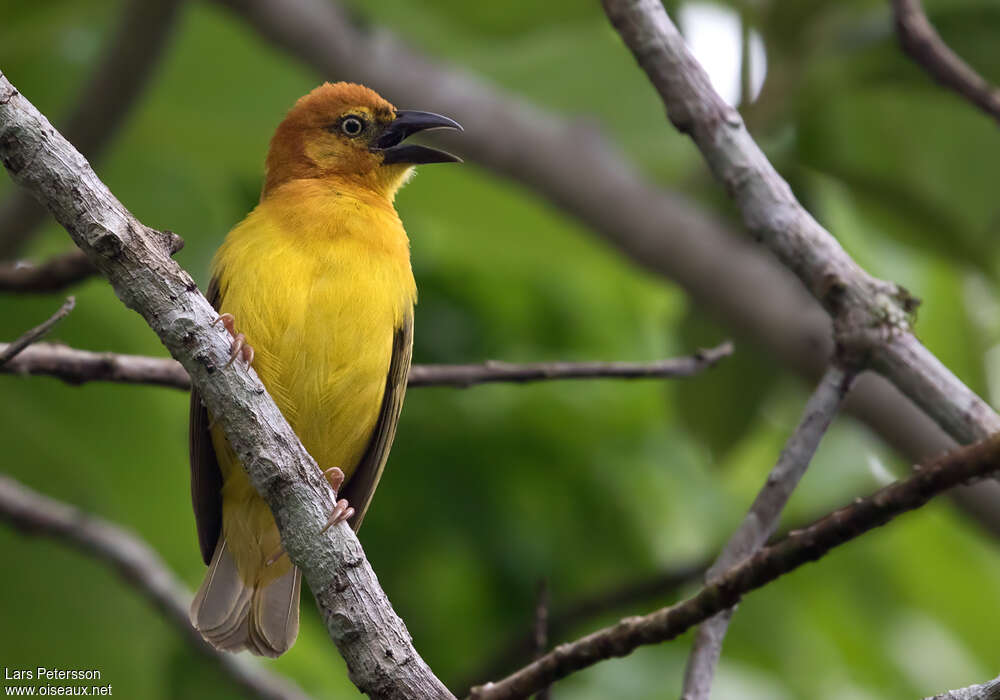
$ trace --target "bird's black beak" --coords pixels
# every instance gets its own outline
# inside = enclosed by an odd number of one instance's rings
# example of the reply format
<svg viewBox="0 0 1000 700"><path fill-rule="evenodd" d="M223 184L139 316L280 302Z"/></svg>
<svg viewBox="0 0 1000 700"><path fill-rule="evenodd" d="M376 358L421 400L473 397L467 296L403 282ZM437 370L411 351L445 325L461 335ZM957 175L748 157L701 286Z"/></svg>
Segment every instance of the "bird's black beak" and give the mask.
<svg viewBox="0 0 1000 700"><path fill-rule="evenodd" d="M400 145L402 141L412 134L425 130L445 128L463 131L461 125L447 117L430 112L404 110L396 112L396 118L371 142L370 150L383 153L383 164L408 164L413 165L443 162L463 162L459 157L443 151L420 145Z"/></svg>

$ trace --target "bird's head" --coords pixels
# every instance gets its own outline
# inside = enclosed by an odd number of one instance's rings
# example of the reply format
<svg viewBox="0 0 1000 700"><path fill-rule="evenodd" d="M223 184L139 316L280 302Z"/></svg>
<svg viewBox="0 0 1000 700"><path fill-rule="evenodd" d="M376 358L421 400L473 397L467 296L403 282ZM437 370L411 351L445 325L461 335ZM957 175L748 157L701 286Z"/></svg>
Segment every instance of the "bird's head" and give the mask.
<svg viewBox="0 0 1000 700"><path fill-rule="evenodd" d="M372 90L361 85L341 82L323 84L298 100L277 129L271 143L267 159L267 175L263 197L288 181L301 179L333 179L370 189L392 199L415 165L439 162L461 162L456 156L424 146L400 143L410 135L423 130L438 128L463 129L458 123L446 117L428 112L399 110Z"/></svg>

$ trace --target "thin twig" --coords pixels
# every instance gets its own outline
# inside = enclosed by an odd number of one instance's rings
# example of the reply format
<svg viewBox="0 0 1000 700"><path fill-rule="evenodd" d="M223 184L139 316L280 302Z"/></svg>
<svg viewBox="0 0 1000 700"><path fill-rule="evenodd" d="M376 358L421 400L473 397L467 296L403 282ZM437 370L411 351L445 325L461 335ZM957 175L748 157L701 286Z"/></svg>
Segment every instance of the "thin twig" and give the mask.
<svg viewBox="0 0 1000 700"><path fill-rule="evenodd" d="M995 120L1000 122L1000 89L992 85L962 59L945 43L927 17L919 0L891 0L898 37L905 52L941 84L963 97Z"/></svg>
<svg viewBox="0 0 1000 700"><path fill-rule="evenodd" d="M182 0L129 0L122 13L117 27L104 49L103 54L80 93L76 106L63 123L62 133L93 163L100 157L143 91L167 45L178 17ZM16 254L46 220L46 209L27 192L17 188L0 205L0 259L6 259Z"/></svg>
<svg viewBox="0 0 1000 700"><path fill-rule="evenodd" d="M916 467L914 474L832 513L804 529L790 532L787 537L763 549L711 581L689 599L647 615L627 618L571 643L560 645L540 659L502 680L472 689L469 697L478 700L511 700L524 697L553 682L608 658L626 656L642 645L655 644L672 639L716 614L734 606L746 594L809 562L820 558L836 547L850 541L908 511L921 507L935 496L960 484L995 473L1000 467L1000 434L949 454L924 467Z"/></svg>
<svg viewBox="0 0 1000 700"><path fill-rule="evenodd" d="M101 353L81 350L59 344L39 343L24 350L19 356L4 367L0 368L0 372L15 374L52 376L74 385L97 381L170 387L187 391L190 387L190 377L181 364L174 359L112 353ZM0 353L8 346L0 343Z"/></svg>
<svg viewBox="0 0 1000 700"><path fill-rule="evenodd" d="M408 386L413 387L446 386L464 388L479 384L501 382L527 382L572 379L629 379L687 377L709 368L732 353L732 344L725 343L715 348L700 351L692 355L646 363L572 363L568 362L520 364L493 362L459 365L415 365L411 367ZM186 390L190 389L190 377L177 360L123 354L90 352L61 345L40 343L27 349L0 371L15 374L50 375L72 384L100 381L157 385ZM4 352L7 345L0 343L0 353Z"/></svg>
<svg viewBox="0 0 1000 700"><path fill-rule="evenodd" d="M539 583L537 592L533 623L533 632L536 660L546 653L549 643L549 616L550 594L547 580L542 579ZM535 700L549 700L550 694L550 687L546 685L535 694Z"/></svg>
<svg viewBox="0 0 1000 700"><path fill-rule="evenodd" d="M605 378L626 379L669 378L689 377L713 366L722 359L731 355L733 351L732 343L726 342L717 347L701 350L692 355L646 363L614 362L561 362L518 364L495 361L490 361L480 364L452 365L417 365L410 370L409 386L443 386L466 387L481 383L504 382L527 382L568 379L601 379Z"/></svg>
<svg viewBox="0 0 1000 700"><path fill-rule="evenodd" d="M26 332L12 343L4 345L0 353L0 368L4 368L5 365L17 356L33 343L46 335L57 324L71 312L75 306L75 297L69 296L61 306L49 319Z"/></svg>
<svg viewBox="0 0 1000 700"><path fill-rule="evenodd" d="M98 273L84 253L77 248L69 252L54 257L41 264L37 265L21 261L0 264L0 292L39 292L43 293L57 291L76 284Z"/></svg>
<svg viewBox="0 0 1000 700"><path fill-rule="evenodd" d="M994 679L985 683L945 692L945 693L926 698L924 700L1000 700L1000 676Z"/></svg>
<svg viewBox="0 0 1000 700"><path fill-rule="evenodd" d="M215 663L238 684L257 697L278 700L306 700L306 696L292 683L269 672L239 656L221 653L213 649L189 623L188 612L191 595L156 553L147 543L128 531L96 516L36 492L8 477L0 475L0 518L25 535L43 535L75 548L107 565L125 584L133 588L149 601L195 650Z"/></svg>
<svg viewBox="0 0 1000 700"><path fill-rule="evenodd" d="M801 419L742 522L706 575L706 581L711 581L750 556L763 547L777 528L784 508L811 461L822 438L831 424L851 386L855 372L831 364L807 403ZM722 646L734 608L713 616L699 627L685 671L682 700L708 700L712 685Z"/></svg>
<svg viewBox="0 0 1000 700"><path fill-rule="evenodd" d="M709 563L706 559L690 563L672 566L654 574L632 581L627 581L612 588L587 595L550 611L548 625L550 641L561 638L568 632L596 617L619 612L627 612L639 605L660 600L675 593L682 587L702 579ZM494 678L506 674L531 660L536 646L533 631L529 630L511 639L487 660L465 675L463 681L453 686L463 692L487 679Z"/></svg>

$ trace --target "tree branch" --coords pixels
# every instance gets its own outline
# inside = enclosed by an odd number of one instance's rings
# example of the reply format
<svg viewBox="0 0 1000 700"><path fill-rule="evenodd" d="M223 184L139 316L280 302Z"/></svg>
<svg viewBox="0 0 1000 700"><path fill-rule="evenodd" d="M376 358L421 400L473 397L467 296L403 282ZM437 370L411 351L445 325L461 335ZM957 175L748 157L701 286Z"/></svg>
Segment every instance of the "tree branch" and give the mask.
<svg viewBox="0 0 1000 700"><path fill-rule="evenodd" d="M28 348L4 367L0 367L0 372L15 374L52 376L74 385L97 381L170 387L187 391L190 387L190 377L178 361L168 358L83 351L59 344L39 343ZM8 346L0 342L0 353Z"/></svg>
<svg viewBox="0 0 1000 700"><path fill-rule="evenodd" d="M29 293L46 293L60 290L100 274L81 249L76 248L70 251L56 256L37 266L27 261L17 261L0 264L0 292ZM172 234L170 253L174 254L183 248L184 242L180 237ZM21 196L31 196L22 190L18 190Z"/></svg>
<svg viewBox="0 0 1000 700"><path fill-rule="evenodd" d="M547 580L543 579L539 582L534 613L533 627L534 657L539 658L545 654L549 645L549 616L550 594ZM545 686L535 694L534 700L550 700L549 686Z"/></svg>
<svg viewBox="0 0 1000 700"><path fill-rule="evenodd" d="M897 33L903 49L911 58L941 84L963 97L995 120L1000 122L1000 89L992 85L983 78L945 43L928 19L919 0L891 0Z"/></svg>
<svg viewBox="0 0 1000 700"><path fill-rule="evenodd" d="M584 596L563 606L558 606L549 613L548 627L550 640L562 637L571 629L593 618L661 598L701 578L709 565L709 561L699 561L686 564L671 566L655 574L621 584L613 588ZM492 678L505 674L531 660L536 647L534 633L528 631L508 641L501 649L471 672L466 674L463 681L452 686L463 692L486 679Z"/></svg>
<svg viewBox="0 0 1000 700"><path fill-rule="evenodd" d="M735 605L745 594L770 582L808 562L817 560L839 545L852 540L906 512L920 507L936 495L959 484L995 473L1000 467L1000 434L970 446L960 448L925 467L916 468L913 476L895 483L832 513L804 529L790 532L787 537L763 549L711 581L691 598L647 615L628 618L573 642L557 646L553 651L501 681L473 688L469 697L475 700L505 700L524 697L553 682L608 658L628 655L639 646L671 640L694 626Z"/></svg>
<svg viewBox="0 0 1000 700"><path fill-rule="evenodd" d="M39 292L43 293L57 291L73 285L98 273L81 250L75 249L66 253L56 256L38 266L22 261L0 263L0 292ZM18 196L30 196L20 190Z"/></svg>
<svg viewBox="0 0 1000 700"><path fill-rule="evenodd" d="M701 151L711 171L737 205L750 232L792 270L831 316L838 342L852 353L870 356L872 368L880 372L929 415L956 440L966 444L1000 430L1000 416L940 363L912 334L908 318L918 303L903 287L869 276L802 206L746 130L739 113L720 98L658 0L603 0L607 15L660 94L672 123L678 130L689 135Z"/></svg>
<svg viewBox="0 0 1000 700"><path fill-rule="evenodd" d="M501 91L460 70L428 59L403 45L386 30L367 31L354 26L336 4L323 0L216 0L250 24L263 37L330 79L351 79L369 84L402 106L432 107L455 117L467 127L461 138L448 147L465 158L520 183L584 223L640 266L676 281L694 301L738 335L759 345L778 362L817 382L833 349L830 319L791 273L767 253L686 197L663 190L648 180L594 126L564 119ZM953 448L957 442L883 377L869 372L859 378L845 406L915 463ZM956 498L986 528L1000 537L1000 485L985 481L975 487L955 489ZM977 424L977 434L987 434L999 427L991 418L969 414Z"/></svg>
<svg viewBox="0 0 1000 700"><path fill-rule="evenodd" d="M512 382L519 383L571 379L627 379L689 377L713 366L733 352L732 344L727 342L714 348L699 351L693 355L661 360L649 363L601 362L572 363L568 362L516 364L491 361L481 364L441 365L412 365L409 375L408 387L447 386L464 388L483 383ZM50 375L72 384L101 381L158 385L186 390L190 388L190 378L180 363L173 359L84 351L61 345L40 343L27 349L5 367L0 362L0 373ZM9 346L0 342L0 355Z"/></svg>
<svg viewBox="0 0 1000 700"><path fill-rule="evenodd" d="M855 373L832 363L807 403L802 417L742 522L706 574L705 579L710 582L763 547L777 528L785 505L807 469L823 436L829 428L852 384ZM734 608L729 608L699 626L685 672L682 700L708 700L711 688L723 643Z"/></svg>
<svg viewBox="0 0 1000 700"><path fill-rule="evenodd" d="M925 698L925 700L1000 700L1000 677L999 677L985 683L950 691L931 697Z"/></svg>
<svg viewBox="0 0 1000 700"><path fill-rule="evenodd" d="M46 335L51 329L71 312L75 306L75 298L71 295L52 316L41 324L31 329L10 344L5 344L0 351L0 370L33 343Z"/></svg>
<svg viewBox="0 0 1000 700"><path fill-rule="evenodd" d="M65 121L63 131L66 138L91 160L96 160L103 152L143 90L165 49L178 17L182 0L128 0L118 26L108 43L101 58L79 96L77 105ZM16 189L0 205L0 259L11 258L45 221L46 210L26 192Z"/></svg>
<svg viewBox="0 0 1000 700"><path fill-rule="evenodd" d="M14 179L41 199L111 284L124 303L142 315L174 357L180 361L247 471L249 478L274 515L285 550L308 582L328 631L347 664L351 680L372 698L453 698L418 655L402 620L396 615L377 580L354 533L344 525L321 532L334 504L330 487L252 370L226 366L230 339L224 330L210 325L217 315L188 274L171 259L169 236L140 224L108 190L83 158L0 73L0 159Z"/></svg>
<svg viewBox="0 0 1000 700"><path fill-rule="evenodd" d="M27 536L44 535L77 549L107 565L116 575L146 598L165 619L180 632L184 639L201 654L218 664L223 671L256 697L277 700L306 700L306 696L290 682L272 674L239 656L221 653L212 648L190 624L188 612L191 595L148 544L133 534L109 522L64 503L35 492L11 478L0 475L0 518Z"/></svg>
<svg viewBox="0 0 1000 700"><path fill-rule="evenodd" d="M690 377L712 367L733 352L733 344L726 342L714 348L699 351L692 355L646 363L616 362L560 362L517 364L495 361L488 361L482 364L444 365L416 365L410 369L409 386L450 386L463 388L482 383L507 382L519 383L552 380L575 379L633 379Z"/></svg>

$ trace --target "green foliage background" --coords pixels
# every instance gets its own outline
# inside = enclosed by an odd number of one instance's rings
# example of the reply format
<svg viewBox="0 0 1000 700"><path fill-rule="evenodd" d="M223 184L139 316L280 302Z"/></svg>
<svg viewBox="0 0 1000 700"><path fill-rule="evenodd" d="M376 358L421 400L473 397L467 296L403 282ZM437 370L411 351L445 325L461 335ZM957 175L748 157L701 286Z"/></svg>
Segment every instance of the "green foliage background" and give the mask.
<svg viewBox="0 0 1000 700"><path fill-rule="evenodd" d="M390 465L360 537L380 579L427 661L445 680L458 684L530 623L536 584L547 578L556 609L578 597L712 555L735 527L798 417L808 387L746 343L735 358L709 375L678 383L601 381L411 391ZM917 328L921 337L955 373L987 398L995 398L1000 317L996 292L1000 134L989 119L933 84L897 50L885 1L733 3L761 33L768 50L768 81L759 102L744 110L753 132L807 205L869 271L900 282L924 299ZM684 352L728 337L668 281L646 274L525 188L468 166L425 168L397 201L411 238L419 287L415 362L652 359ZM996 543L942 499L748 597L727 638L715 698L913 698L993 677L1000 661L1000 560ZM352 79L351 75L317 76L214 6L190 2L162 66L97 172L143 222L179 232L188 243L177 259L204 284L211 252L256 200L268 138L290 103L323 79ZM559 113L596 120L652 178L733 216L693 148L668 125L655 95L593 1L470 3L457 0L355 0L352 9L418 47ZM173 390L93 384L76 389L47 378L0 377L0 468L22 482L126 526L146 539L193 589L203 576L187 494L187 396ZM56 543L0 530L0 667L95 667L124 698L240 697L239 693L106 568ZM121 7L101 0L12 0L0 7L0 70L57 124L75 99ZM901 473L907 466L862 427L845 419L833 428L788 510L786 524L806 521L880 486L885 469ZM691 635L575 675L555 688L554 697L567 700L676 697ZM164 349L138 316L123 308L103 280L91 280L76 290L78 308L55 332L56 339L86 349L164 355ZM941 0L925 3L948 42L994 82L1000 81L1000 9L993 0ZM307 595L301 637L291 652L269 666L291 677L316 698L356 697ZM0 296L0 339L9 340L52 313L60 297ZM66 234L51 224L26 253L36 259L68 248ZM576 633L671 601L664 598L585 622Z"/></svg>

